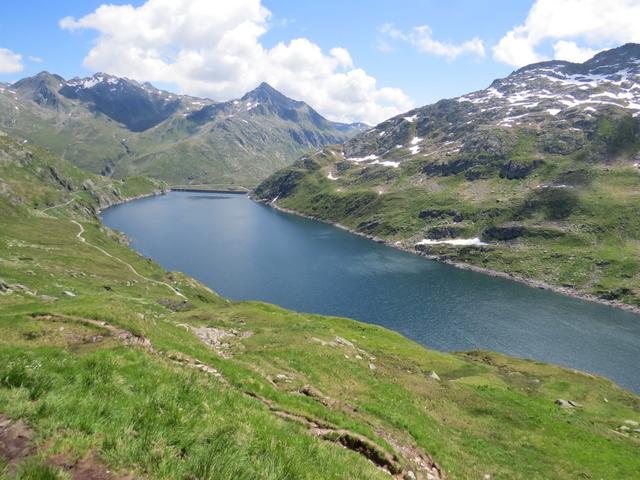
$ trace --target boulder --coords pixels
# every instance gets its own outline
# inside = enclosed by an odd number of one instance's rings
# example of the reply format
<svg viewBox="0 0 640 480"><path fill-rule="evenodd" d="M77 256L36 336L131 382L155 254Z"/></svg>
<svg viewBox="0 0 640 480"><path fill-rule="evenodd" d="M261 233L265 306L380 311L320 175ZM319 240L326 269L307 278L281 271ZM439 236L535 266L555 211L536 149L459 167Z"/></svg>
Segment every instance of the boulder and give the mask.
<svg viewBox="0 0 640 480"><path fill-rule="evenodd" d="M578 408L582 406L581 405L577 403L570 400L558 399L553 402L561 408L565 409L569 409Z"/></svg>
<svg viewBox="0 0 640 480"><path fill-rule="evenodd" d="M438 374L434 371L430 371L428 375L429 378L436 381L441 381L441 379Z"/></svg>
<svg viewBox="0 0 640 480"><path fill-rule="evenodd" d="M339 336L336 336L335 341L337 344L350 347L354 347L354 344L351 342Z"/></svg>

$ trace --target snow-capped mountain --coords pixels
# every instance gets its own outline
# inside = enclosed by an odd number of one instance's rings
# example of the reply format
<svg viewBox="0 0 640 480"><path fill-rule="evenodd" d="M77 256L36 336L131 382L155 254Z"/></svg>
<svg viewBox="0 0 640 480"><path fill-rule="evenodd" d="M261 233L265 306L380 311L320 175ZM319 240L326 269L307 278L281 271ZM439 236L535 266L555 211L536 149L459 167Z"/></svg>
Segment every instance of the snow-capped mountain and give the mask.
<svg viewBox="0 0 640 480"><path fill-rule="evenodd" d="M471 114L485 114L484 122L493 120L500 125L511 126L530 122L534 123L544 119L544 115L566 117L579 112L591 116L601 108L611 106L633 110L634 117L640 114L640 45L629 44L612 51L604 52L582 64L554 61L531 65L515 72L507 78L495 81L488 89L458 98L458 102L470 102L478 107Z"/></svg>
<svg viewBox="0 0 640 480"><path fill-rule="evenodd" d="M635 117L640 115L640 44L629 44L601 53L584 63L578 64L562 61L551 61L530 65L520 69L503 79L496 80L486 89L416 109L388 120L344 144L344 156L353 162L367 164L379 164L395 167L415 158L449 156L486 150L497 153L509 147L509 129L522 128L537 130L546 151L550 153L568 153L580 147L596 126L597 120L603 112L626 113Z"/></svg>
<svg viewBox="0 0 640 480"><path fill-rule="evenodd" d="M69 99L76 99L93 105L96 110L123 124L132 131L144 131L157 125L177 112L193 110L215 102L210 100L175 94L156 88L149 83L141 84L134 80L110 75L103 73L98 73L90 77L84 78L75 78L63 83L58 93Z"/></svg>

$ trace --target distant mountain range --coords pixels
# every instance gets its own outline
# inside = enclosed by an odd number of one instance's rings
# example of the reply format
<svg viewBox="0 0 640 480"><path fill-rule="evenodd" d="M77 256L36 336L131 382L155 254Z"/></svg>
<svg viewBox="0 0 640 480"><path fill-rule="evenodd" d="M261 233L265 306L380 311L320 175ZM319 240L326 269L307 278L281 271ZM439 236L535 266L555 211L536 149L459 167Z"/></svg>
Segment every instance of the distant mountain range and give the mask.
<svg viewBox="0 0 640 480"><path fill-rule="evenodd" d="M87 170L110 176L148 175L173 183L236 183L253 184L278 168L289 164L304 152L347 139L366 128L365 124L343 124L327 120L305 103L290 99L265 83L238 99L226 102L175 94L158 89L150 84L100 73L91 77L66 80L58 75L43 72L10 85L0 84L0 130L46 147Z"/></svg>
<svg viewBox="0 0 640 480"><path fill-rule="evenodd" d="M640 44L629 44L600 53L582 64L554 61L529 65L479 91L415 109L388 120L335 147L307 156L264 181L255 191L258 198L380 238L408 250L507 273L528 280L540 280L559 288L586 293L602 299L640 305L640 122Z"/></svg>

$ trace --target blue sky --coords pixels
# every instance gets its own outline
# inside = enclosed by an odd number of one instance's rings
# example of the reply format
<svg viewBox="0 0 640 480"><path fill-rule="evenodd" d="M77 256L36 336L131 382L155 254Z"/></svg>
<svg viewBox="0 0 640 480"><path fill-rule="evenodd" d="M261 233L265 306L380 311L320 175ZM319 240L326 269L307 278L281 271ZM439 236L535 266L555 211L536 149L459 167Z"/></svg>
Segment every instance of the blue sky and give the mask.
<svg viewBox="0 0 640 480"><path fill-rule="evenodd" d="M238 6L230 7L223 0L173 0L169 9L165 0L133 1L111 0L114 5L133 5L131 9L114 10L115 16L103 12L95 18L85 18L105 2L72 0L49 2L26 1L5 3L0 21L0 49L19 58L21 69L0 66L0 81L12 81L45 69L68 78L89 75L99 70L148 81L171 90L223 99L234 97L264 79L289 95L309 102L327 116L340 120L380 121L390 114L482 88L527 62L562 57L579 62L600 49L635 39L640 10L635 0L612 0L603 3L592 0L341 0L314 2L283 0L236 0ZM617 22L608 27L611 33L594 33L592 26L604 9L620 9ZM186 13L186 30L199 30L196 37L174 30L171 21L149 20L144 10L172 18ZM253 25L255 31L235 35L232 43L218 40L243 22ZM169 40L150 40L144 31L165 29ZM59 22L65 17L72 17L63 29ZM130 46L138 47L143 53L131 54ZM295 45L290 42L298 37L306 40ZM564 30L562 19L574 25ZM176 60L183 53L192 60ZM334 53L335 46L345 50ZM576 2L585 7L576 10ZM159 50L159 58L150 59Z"/></svg>
<svg viewBox="0 0 640 480"><path fill-rule="evenodd" d="M459 43L477 36L492 44L497 42L505 32L524 19L531 5L529 0L455 0L451 1L433 0L396 0L351 1L327 0L320 2L296 2L278 0L264 3L273 11L293 20L286 28L276 29L269 36L270 41L278 40L287 35L309 37L326 49L341 45L349 50L356 64L378 79L381 84L387 86L400 86L419 105L462 94L488 86L493 79L510 74L514 67L496 62L488 57L482 60L466 55L451 61L441 57L420 53L408 45L394 44L391 52L382 52L378 49L380 37L379 28L386 23L392 23L400 29L407 30L417 25L428 24L439 39Z"/></svg>

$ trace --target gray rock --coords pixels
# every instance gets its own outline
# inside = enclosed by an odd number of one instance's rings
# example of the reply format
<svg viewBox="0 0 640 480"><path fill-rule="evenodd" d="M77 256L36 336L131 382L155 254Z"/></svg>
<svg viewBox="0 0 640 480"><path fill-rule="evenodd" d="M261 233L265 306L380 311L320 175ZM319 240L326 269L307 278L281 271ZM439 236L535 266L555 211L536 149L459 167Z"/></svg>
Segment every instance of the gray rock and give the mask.
<svg viewBox="0 0 640 480"><path fill-rule="evenodd" d="M534 161L523 163L510 161L501 165L500 170L500 177L505 178L510 180L515 179L521 179L525 178L531 174L535 169L543 163L541 160L534 160Z"/></svg>
<svg viewBox="0 0 640 480"><path fill-rule="evenodd" d="M520 237L525 234L525 230L524 226L515 224L511 224L507 225L493 226L484 230L481 236L482 240L487 241L495 240L504 241L512 240Z"/></svg>
<svg viewBox="0 0 640 480"><path fill-rule="evenodd" d="M481 162L475 159L458 159L444 163L431 163L422 168L422 172L431 176L446 176L455 175L471 168L481 163Z"/></svg>
<svg viewBox="0 0 640 480"><path fill-rule="evenodd" d="M580 408L582 405L579 404L570 400L558 399L553 402L561 408L566 409Z"/></svg>
<svg viewBox="0 0 640 480"><path fill-rule="evenodd" d="M444 226L440 227L434 227L427 230L425 235L427 239L437 240L445 238L456 238L460 236L462 231L460 228L451 226Z"/></svg>
<svg viewBox="0 0 640 480"><path fill-rule="evenodd" d="M354 344L351 342L341 337L337 336L336 335L335 342L341 345L350 347L354 347Z"/></svg>
<svg viewBox="0 0 640 480"><path fill-rule="evenodd" d="M434 371L430 371L428 375L428 377L436 381L441 381L441 379L438 374Z"/></svg>
<svg viewBox="0 0 640 480"><path fill-rule="evenodd" d="M419 218L424 220L435 219L442 219L448 217L452 217L454 222L459 222L464 219L463 215L455 210L449 209L427 209L419 213Z"/></svg>

